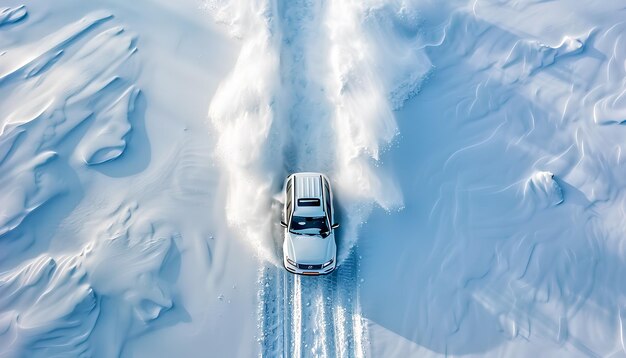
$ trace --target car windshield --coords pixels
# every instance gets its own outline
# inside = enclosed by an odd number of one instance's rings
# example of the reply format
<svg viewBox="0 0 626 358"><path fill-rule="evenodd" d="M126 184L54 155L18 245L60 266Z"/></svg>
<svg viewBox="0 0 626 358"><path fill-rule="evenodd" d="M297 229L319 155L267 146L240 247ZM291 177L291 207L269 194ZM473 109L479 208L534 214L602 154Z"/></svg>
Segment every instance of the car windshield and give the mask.
<svg viewBox="0 0 626 358"><path fill-rule="evenodd" d="M297 234L314 235L318 235L327 236L329 232L329 229L326 223L325 217L309 217L293 216L291 223L290 232Z"/></svg>

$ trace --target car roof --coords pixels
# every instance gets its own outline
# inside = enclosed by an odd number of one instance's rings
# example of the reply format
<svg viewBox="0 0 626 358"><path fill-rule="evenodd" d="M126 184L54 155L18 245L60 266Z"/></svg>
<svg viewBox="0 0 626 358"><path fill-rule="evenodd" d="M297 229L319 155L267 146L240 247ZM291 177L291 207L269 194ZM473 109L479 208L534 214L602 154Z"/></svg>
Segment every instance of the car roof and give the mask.
<svg viewBox="0 0 626 358"><path fill-rule="evenodd" d="M305 173L299 173L293 174L294 181L295 197L294 215L298 216L315 217L324 216L325 214L323 205L322 182L322 175L319 173L313 173L307 172ZM299 199L318 199L320 204L319 206L300 205Z"/></svg>

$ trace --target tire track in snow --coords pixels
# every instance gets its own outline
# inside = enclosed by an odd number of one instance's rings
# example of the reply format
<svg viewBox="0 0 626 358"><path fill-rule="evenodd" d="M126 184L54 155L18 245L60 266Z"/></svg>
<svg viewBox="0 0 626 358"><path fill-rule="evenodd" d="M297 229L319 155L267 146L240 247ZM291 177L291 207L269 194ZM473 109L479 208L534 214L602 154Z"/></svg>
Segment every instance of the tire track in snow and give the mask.
<svg viewBox="0 0 626 358"><path fill-rule="evenodd" d="M259 299L259 340L262 357L364 357L365 353L364 338L366 334L358 306L357 277L358 260L353 252L344 263L333 273L327 276L309 277L290 274L281 268L267 266L260 270L259 282L262 287Z"/></svg>
<svg viewBox="0 0 626 358"><path fill-rule="evenodd" d="M258 298L258 328L259 330L258 341L260 345L260 355L263 357L280 357L286 350L285 342L288 342L287 332L283 323L288 314L287 309L287 302L281 298L285 296L287 288L285 284L284 274L275 267L267 265L262 267L259 271L259 278L258 283L260 288Z"/></svg>
<svg viewBox="0 0 626 358"><path fill-rule="evenodd" d="M333 357L332 351L334 347L334 336L327 334L327 326L333 327L333 322L332 317L328 317L332 312L325 303L328 292L332 290L328 277L315 277L297 276L293 278L294 286L294 303L293 315L294 321L292 325L294 338L294 347L293 356L302 357ZM283 298L288 301L290 297Z"/></svg>
<svg viewBox="0 0 626 358"><path fill-rule="evenodd" d="M289 130L284 146L284 162L287 173L306 170L330 172L334 156L333 149L320 144L334 141L330 122L333 110L324 95L324 86L314 74L327 72L318 68L323 62L315 44L322 36L324 4L310 1L285 1L278 4L278 11L280 15L279 25L284 35L280 54L281 62L281 76L283 107L277 113ZM343 268L330 275L318 277L295 276L279 268L282 272L283 300L283 357L353 357L354 344L351 325L352 319L339 319L337 313L352 314L354 307L339 307L336 300L340 293L355 295L355 291L339 291L337 284L346 280L353 273ZM341 304L353 302L352 298L342 298ZM345 336L338 336L336 332L347 332ZM344 275L338 276L338 271L343 271Z"/></svg>
<svg viewBox="0 0 626 358"><path fill-rule="evenodd" d="M324 22L325 3L307 0L281 0L277 4L278 19L277 23L278 31L281 35L279 80L282 87L278 97L281 103L276 110L276 117L280 119L281 125L285 128L283 140L283 160L286 174L299 171L310 171L331 172L333 168L334 147L324 144L337 142L331 126L333 108L327 97L323 74L329 72L323 56L327 51L327 35L324 31Z"/></svg>
<svg viewBox="0 0 626 358"><path fill-rule="evenodd" d="M363 357L363 352L362 339L363 333L359 309L357 305L357 259L354 252L342 263L341 270L337 271L335 279L335 287L337 287L334 311L334 324L337 329L336 334L336 357Z"/></svg>
<svg viewBox="0 0 626 358"><path fill-rule="evenodd" d="M277 108L276 118L280 118L280 123L288 128L283 139L283 151L285 172L308 170L330 172L334 154L332 148L320 144L334 141L330 120L334 110L325 96L324 85L316 74L327 72L319 69L324 62L320 50L326 50L317 44L324 37L323 28L324 3L305 1L279 1L277 5L279 33L283 36L280 51L280 71L281 91L279 97L283 104ZM268 357L351 357L356 356L354 338L351 315L355 312L354 301L355 290L338 289L339 284L350 286L347 282L356 282L353 271L349 264L330 275L317 277L295 276L280 268L266 268L261 275L265 293L261 297L262 330L261 355ZM282 229L273 233L281 237L275 242L282 244ZM275 330L276 326L282 326L282 330ZM276 350L282 346L282 353Z"/></svg>

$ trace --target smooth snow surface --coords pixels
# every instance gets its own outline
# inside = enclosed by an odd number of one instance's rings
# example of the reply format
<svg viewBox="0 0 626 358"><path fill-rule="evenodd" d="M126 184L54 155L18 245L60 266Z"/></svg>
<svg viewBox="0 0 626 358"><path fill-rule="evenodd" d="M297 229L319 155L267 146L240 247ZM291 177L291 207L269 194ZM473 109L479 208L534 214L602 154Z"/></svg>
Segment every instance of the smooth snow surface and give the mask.
<svg viewBox="0 0 626 358"><path fill-rule="evenodd" d="M622 151L626 137L626 2L620 0L584 2L528 0L413 1L377 0L316 1L308 0L166 0L32 1L6 0L0 7L0 357L145 357L166 356L267 357L626 356L626 285L626 246L622 243L626 227L626 166ZM284 177L295 171L324 171L332 181L338 210L338 270L324 277L293 276L282 268L280 215Z"/></svg>

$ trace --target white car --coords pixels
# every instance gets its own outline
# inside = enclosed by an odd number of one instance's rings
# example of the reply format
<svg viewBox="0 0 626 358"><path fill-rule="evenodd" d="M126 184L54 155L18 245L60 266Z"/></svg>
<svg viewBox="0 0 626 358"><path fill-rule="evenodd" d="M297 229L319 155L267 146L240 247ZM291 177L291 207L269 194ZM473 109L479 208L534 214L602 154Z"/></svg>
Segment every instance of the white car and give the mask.
<svg viewBox="0 0 626 358"><path fill-rule="evenodd" d="M283 247L283 265L289 272L305 275L317 275L331 273L336 267L336 252L335 231L339 226L334 220L334 213L332 193L328 179L324 174L305 172L290 175L286 180L284 188L286 197L281 225L285 228Z"/></svg>

